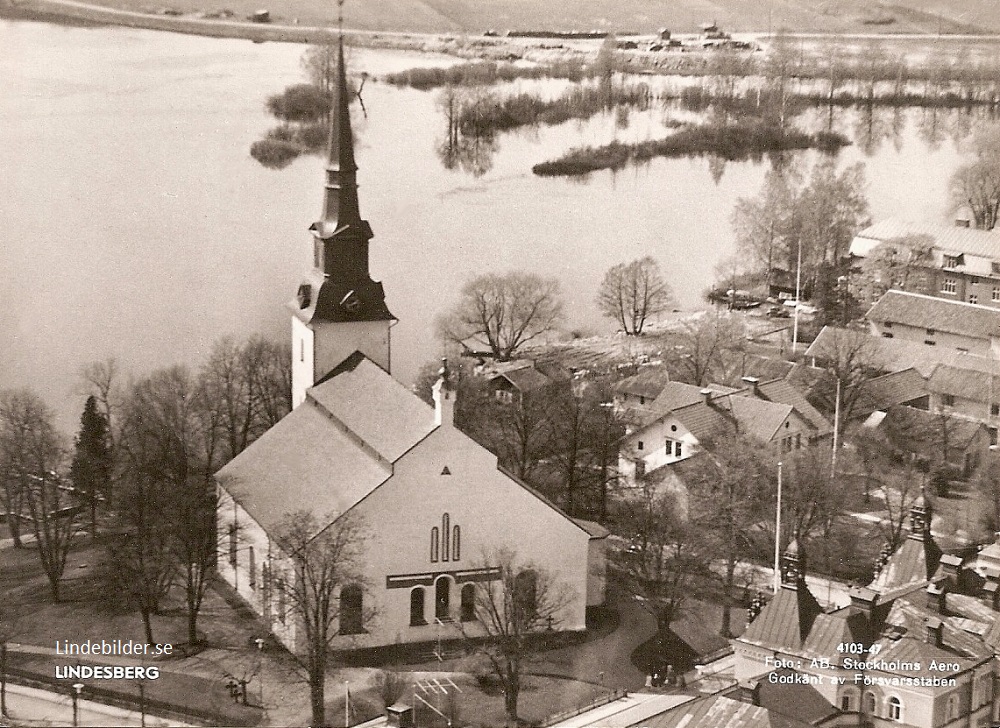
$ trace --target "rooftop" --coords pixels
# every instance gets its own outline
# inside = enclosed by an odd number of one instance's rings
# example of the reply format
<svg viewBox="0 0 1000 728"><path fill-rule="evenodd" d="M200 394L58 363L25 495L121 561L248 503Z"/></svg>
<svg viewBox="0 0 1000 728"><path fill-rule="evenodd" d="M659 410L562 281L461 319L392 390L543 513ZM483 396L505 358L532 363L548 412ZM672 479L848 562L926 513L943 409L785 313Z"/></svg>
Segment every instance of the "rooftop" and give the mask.
<svg viewBox="0 0 1000 728"><path fill-rule="evenodd" d="M979 339L987 339L994 336L1000 336L1000 309L898 290L889 290L867 311L866 318L875 322L899 324Z"/></svg>
<svg viewBox="0 0 1000 728"><path fill-rule="evenodd" d="M850 247L851 254L858 256L865 256L879 243L915 236L928 236L935 247L948 253L965 253L982 257L1000 259L1000 233L946 224L911 221L895 218L890 218L874 224L858 233Z"/></svg>

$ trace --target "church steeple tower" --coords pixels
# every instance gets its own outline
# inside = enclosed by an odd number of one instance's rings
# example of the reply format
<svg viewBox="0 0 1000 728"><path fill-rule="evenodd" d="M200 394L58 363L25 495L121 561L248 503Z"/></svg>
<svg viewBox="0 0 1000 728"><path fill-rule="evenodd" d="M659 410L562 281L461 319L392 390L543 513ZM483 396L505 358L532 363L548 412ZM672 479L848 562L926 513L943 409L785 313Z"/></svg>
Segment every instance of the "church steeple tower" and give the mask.
<svg viewBox="0 0 1000 728"><path fill-rule="evenodd" d="M316 383L355 351L360 351L388 371L390 367L389 328L396 319L387 308L382 284L371 279L369 268L369 242L373 236L369 223L361 218L356 175L357 171L350 117L350 93L347 82L342 34L338 41L338 67L333 107L331 112L322 217L310 226L314 241L314 266L299 286L296 299L289 304L293 311L293 407L304 401L306 389Z"/></svg>

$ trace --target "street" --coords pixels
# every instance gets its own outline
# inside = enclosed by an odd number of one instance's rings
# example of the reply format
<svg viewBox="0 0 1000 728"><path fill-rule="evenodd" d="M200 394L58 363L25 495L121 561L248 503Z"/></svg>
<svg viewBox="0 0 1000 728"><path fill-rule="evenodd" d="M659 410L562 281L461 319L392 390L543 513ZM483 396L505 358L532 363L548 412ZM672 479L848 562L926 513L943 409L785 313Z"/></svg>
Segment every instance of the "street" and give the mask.
<svg viewBox="0 0 1000 728"><path fill-rule="evenodd" d="M43 726L142 726L188 726L188 724L156 717L146 716L144 724L139 712L130 711L85 700L79 700L77 721L74 725L72 701L69 696L8 683L6 690L8 711L11 719L16 721L18 725Z"/></svg>

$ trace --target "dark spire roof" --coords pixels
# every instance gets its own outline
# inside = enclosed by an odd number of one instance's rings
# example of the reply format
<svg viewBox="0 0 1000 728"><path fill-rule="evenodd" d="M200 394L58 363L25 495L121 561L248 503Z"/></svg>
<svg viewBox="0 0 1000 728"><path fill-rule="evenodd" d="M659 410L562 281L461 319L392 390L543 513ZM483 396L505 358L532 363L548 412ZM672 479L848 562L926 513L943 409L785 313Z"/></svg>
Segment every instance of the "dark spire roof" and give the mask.
<svg viewBox="0 0 1000 728"><path fill-rule="evenodd" d="M347 83L343 41L341 36L338 41L338 60L336 85L330 122L325 196L322 218L313 228L321 238L328 238L347 227L369 239L372 233L360 216L356 177L357 167L354 155L353 140L350 117L350 93Z"/></svg>

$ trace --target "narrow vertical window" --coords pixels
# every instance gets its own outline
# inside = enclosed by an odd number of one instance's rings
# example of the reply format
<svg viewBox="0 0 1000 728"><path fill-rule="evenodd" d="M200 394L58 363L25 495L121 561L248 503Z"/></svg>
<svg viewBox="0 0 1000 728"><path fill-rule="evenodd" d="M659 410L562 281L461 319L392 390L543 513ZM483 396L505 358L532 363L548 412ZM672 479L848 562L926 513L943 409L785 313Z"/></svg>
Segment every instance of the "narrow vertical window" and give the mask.
<svg viewBox="0 0 1000 728"><path fill-rule="evenodd" d="M248 578L250 589L256 589L256 568L254 547L250 546L247 551L248 557Z"/></svg>
<svg viewBox="0 0 1000 728"><path fill-rule="evenodd" d="M450 518L448 513L445 513L442 517L442 526L441 533L443 538L441 546L442 546L441 561L445 562L449 561L450 552L449 543L450 525L449 527Z"/></svg>
<svg viewBox="0 0 1000 728"><path fill-rule="evenodd" d="M438 527L434 527L431 529L430 550L430 561L435 564L439 559L439 545L440 547L439 531Z"/></svg>
<svg viewBox="0 0 1000 728"><path fill-rule="evenodd" d="M235 523L229 524L228 533L228 557L230 565L234 568L237 566L237 527Z"/></svg>
<svg viewBox="0 0 1000 728"><path fill-rule="evenodd" d="M459 561L461 552L460 531L460 527L457 525L453 527L452 544L452 561Z"/></svg>
<svg viewBox="0 0 1000 728"><path fill-rule="evenodd" d="M305 360L304 341L304 339L300 339L300 362L304 362Z"/></svg>
<svg viewBox="0 0 1000 728"><path fill-rule="evenodd" d="M281 624L285 624L287 617L287 600L284 579L279 577L276 581L276 588L278 605L277 606L277 612L278 619Z"/></svg>

